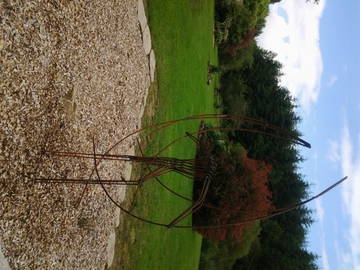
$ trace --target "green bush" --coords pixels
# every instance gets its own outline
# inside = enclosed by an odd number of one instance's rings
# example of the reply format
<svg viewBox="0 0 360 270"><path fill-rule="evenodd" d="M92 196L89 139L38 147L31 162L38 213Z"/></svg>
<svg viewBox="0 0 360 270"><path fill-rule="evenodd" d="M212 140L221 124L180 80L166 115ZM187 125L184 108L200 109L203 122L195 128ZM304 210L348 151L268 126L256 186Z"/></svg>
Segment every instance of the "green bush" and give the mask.
<svg viewBox="0 0 360 270"><path fill-rule="evenodd" d="M256 48L256 45L254 40L248 47L240 50L234 55L231 55L222 51L220 51L219 56L220 65L224 71L227 71L235 69L244 68L251 68L252 65L254 61L254 52Z"/></svg>
<svg viewBox="0 0 360 270"><path fill-rule="evenodd" d="M236 260L248 255L252 246L257 240L261 230L260 222L257 222L245 230L241 243L238 243L230 239L224 241L204 240L203 241L199 269L202 270L231 270Z"/></svg>
<svg viewBox="0 0 360 270"><path fill-rule="evenodd" d="M244 149L239 143L234 143L228 140L222 140L218 134L212 131L202 135L196 154L196 161L195 166L200 169L195 171L194 184L194 198L200 198L204 188L204 180L210 181L204 201L204 205L197 211L193 213L193 223L196 226L211 225L219 225L235 223L263 214L271 212L273 207L271 200L271 193L267 184L267 178L272 168L272 166L261 161L248 158ZM198 228L196 229L205 239L225 240L230 238L239 243L242 243L245 231L253 224L250 223L240 223L235 226L225 227L221 227L214 229ZM207 168L212 174L205 173L201 168Z"/></svg>
<svg viewBox="0 0 360 270"><path fill-rule="evenodd" d="M271 0L246 0L242 1L236 0L218 0L216 4L215 37L218 44L237 44L243 42L246 37L251 30L255 28L258 35L261 31L261 29L264 25L264 18L268 15L269 9L268 7Z"/></svg>

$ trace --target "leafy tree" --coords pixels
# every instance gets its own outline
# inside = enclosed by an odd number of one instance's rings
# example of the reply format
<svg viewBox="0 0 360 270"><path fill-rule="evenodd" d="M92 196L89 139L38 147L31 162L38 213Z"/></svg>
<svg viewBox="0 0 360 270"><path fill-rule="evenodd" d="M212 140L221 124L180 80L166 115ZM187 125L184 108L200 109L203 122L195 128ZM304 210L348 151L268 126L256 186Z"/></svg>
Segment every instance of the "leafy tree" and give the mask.
<svg viewBox="0 0 360 270"><path fill-rule="evenodd" d="M275 54L254 46L252 65L244 65L237 68L228 70L222 74L220 92L224 106L224 112L235 115L240 104L246 109L246 115L272 123L283 128L296 135L301 135L296 126L301 119L295 112L296 106L288 90L280 85L281 69L281 64L275 60ZM261 232L258 240L251 250L249 254L238 259L232 269L236 269L287 269L291 264L293 269L306 269L313 270L318 268L315 263L317 256L305 250L307 228L312 222L311 213L306 207L302 207L286 214L261 223ZM308 197L308 185L303 179L302 175L298 173L298 164L303 160L297 149L291 142L258 134L252 134L241 132L228 132L229 140L242 144L246 148L250 159L263 160L268 164L272 164L272 170L268 178L270 189L272 193L272 203L279 208L298 202ZM225 121L223 125L227 127L251 127L250 125L240 122Z"/></svg>
<svg viewBox="0 0 360 270"><path fill-rule="evenodd" d="M200 149L197 154L197 165L201 166L208 163L210 153L215 158L217 165L216 174L211 181L204 203L208 207L203 207L194 213L193 218L194 225L218 225L234 223L260 215L268 214L272 209L271 196L267 183L267 178L271 170L271 166L254 159L248 158L242 147L238 144L234 143L223 143L219 144L219 139L214 132L203 135ZM197 229L204 237L210 239L223 240L230 238L239 242L242 240L244 232L252 223L247 223L229 227L223 227L216 229ZM195 176L194 197L197 198L202 191L204 179L204 175L200 172Z"/></svg>
<svg viewBox="0 0 360 270"><path fill-rule="evenodd" d="M215 34L218 45L231 46L234 48L239 48L239 49L247 47L251 42L253 38L259 34L265 22L265 18L269 11L268 7L270 0L246 0L242 1L230 0L218 0L216 3Z"/></svg>
<svg viewBox="0 0 360 270"><path fill-rule="evenodd" d="M219 91L222 101L224 112L230 114L242 114L272 123L283 128L296 135L301 135L296 126L301 119L296 113L296 105L288 90L280 85L281 69L281 64L275 60L275 53L258 48L254 37L261 33L264 27L269 5L280 1L278 0L216 0L215 36L219 46L219 53L221 84ZM232 265L232 270L243 269L288 269L291 264L291 269L312 270L318 269L316 262L317 256L306 250L306 237L307 229L313 221L311 217L311 212L306 207L302 207L283 215L260 223L260 234L246 244L248 248L246 253L239 253L239 242L234 246L228 241L212 243L204 241L202 258L209 258L207 262L218 261L222 263L200 264L201 269L228 269ZM240 144L246 148L248 158L255 160L262 160L273 167L268 177L268 183L272 196L272 203L275 207L280 208L300 201L308 197L308 184L303 180L303 176L298 173L298 164L303 160L297 149L291 142L261 135L241 132L228 132L227 137L234 144ZM250 128L253 127L240 121L223 121L223 127L237 127ZM318 0L305 0L309 2L318 3ZM226 261L218 260L223 255ZM206 257L212 251L214 255Z"/></svg>

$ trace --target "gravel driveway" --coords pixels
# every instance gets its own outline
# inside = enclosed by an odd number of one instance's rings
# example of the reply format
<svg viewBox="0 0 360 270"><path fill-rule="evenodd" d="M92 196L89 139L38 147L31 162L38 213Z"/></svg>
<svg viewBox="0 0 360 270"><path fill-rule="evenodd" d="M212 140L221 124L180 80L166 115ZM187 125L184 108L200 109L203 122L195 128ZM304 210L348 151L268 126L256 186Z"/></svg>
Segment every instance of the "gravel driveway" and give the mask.
<svg viewBox="0 0 360 270"><path fill-rule="evenodd" d="M104 152L120 138L139 127L148 88L150 83L148 58L143 48L137 13L137 2L133 0L99 0L19 1L1 0L0 5L0 172L0 241L2 250L12 269L103 269L106 263L109 236L118 220L117 212L112 204L108 202L99 187L90 187L77 207L76 205L83 191L83 185L47 185L33 183L33 178L71 178L88 177L92 169L92 161L54 158L48 151L69 151L92 152L92 138L95 138L97 152ZM103 179L118 179L122 176L128 177L130 168L118 163L103 162L99 169ZM128 141L115 148L112 153L131 153L134 142ZM111 188L111 192L120 202L126 192L120 188Z"/></svg>

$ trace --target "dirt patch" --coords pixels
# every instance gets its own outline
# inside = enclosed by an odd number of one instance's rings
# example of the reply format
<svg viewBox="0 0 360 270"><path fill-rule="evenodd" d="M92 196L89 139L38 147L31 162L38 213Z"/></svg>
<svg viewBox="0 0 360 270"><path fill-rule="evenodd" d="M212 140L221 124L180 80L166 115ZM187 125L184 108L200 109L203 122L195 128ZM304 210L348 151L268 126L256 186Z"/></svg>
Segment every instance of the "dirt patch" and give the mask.
<svg viewBox="0 0 360 270"><path fill-rule="evenodd" d="M1 25L0 30L0 118L1 140L0 159L0 240L3 252L12 269L102 269L105 264L109 236L118 221L115 208L106 198L99 187L91 187L85 194L80 205L76 206L84 187L77 185L40 185L33 182L34 178L88 178L92 169L92 160L58 159L47 153L51 151L69 151L92 152L92 138L96 138L96 151L103 153L120 138L139 127L150 82L148 58L145 54L137 17L137 3L131 0L113 1L64 1L3 1L0 8ZM119 179L124 173L124 164L104 162L100 165L100 173L103 179ZM132 153L134 141L130 140L116 147L111 153ZM111 194L120 201L124 198L125 189L110 187Z"/></svg>

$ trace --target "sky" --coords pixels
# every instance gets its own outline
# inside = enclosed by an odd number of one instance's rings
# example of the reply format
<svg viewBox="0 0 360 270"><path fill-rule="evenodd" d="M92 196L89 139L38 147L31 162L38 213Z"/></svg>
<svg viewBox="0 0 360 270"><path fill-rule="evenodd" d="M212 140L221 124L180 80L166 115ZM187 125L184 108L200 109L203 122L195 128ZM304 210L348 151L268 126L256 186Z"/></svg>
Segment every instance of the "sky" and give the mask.
<svg viewBox="0 0 360 270"><path fill-rule="evenodd" d="M303 119L299 127L304 139L312 143L312 149L301 149L301 153L306 160L301 165L300 171L310 184L310 191L313 196L344 176L348 176L349 180L308 206L315 211L313 215L315 222L309 229L307 249L319 255L318 264L321 269L350 270L348 269L360 270L360 120L360 56L358 52L360 45L360 0L323 0L317 5L301 0L282 0L282 2L272 5L263 34L257 39L261 46L278 54L276 59L283 64L282 84L288 88L299 104L299 113Z"/></svg>

